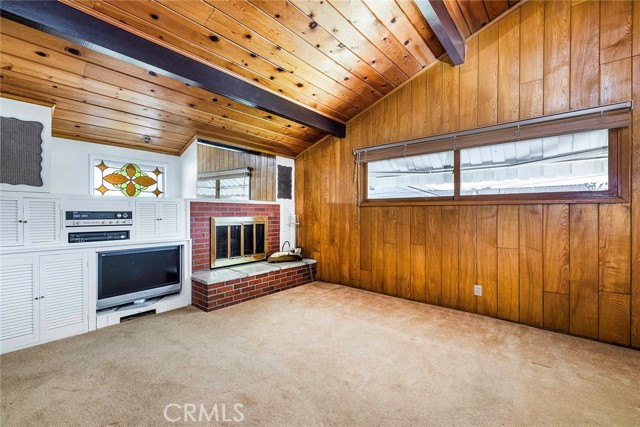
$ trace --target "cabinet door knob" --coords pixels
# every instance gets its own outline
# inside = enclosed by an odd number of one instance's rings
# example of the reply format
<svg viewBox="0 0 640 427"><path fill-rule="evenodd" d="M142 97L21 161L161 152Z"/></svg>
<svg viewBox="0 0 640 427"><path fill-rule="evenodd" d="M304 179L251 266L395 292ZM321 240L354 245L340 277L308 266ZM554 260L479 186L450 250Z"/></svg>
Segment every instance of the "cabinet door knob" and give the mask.
<svg viewBox="0 0 640 427"><path fill-rule="evenodd" d="M40 299L44 299L46 297L44 296L40 296Z"/></svg>
<svg viewBox="0 0 640 427"><path fill-rule="evenodd" d="M34 300L38 300L40 298L36 297L35 296Z"/></svg>
<svg viewBox="0 0 640 427"><path fill-rule="evenodd" d="M18 220L18 223L22 223L25 221L22 220Z"/></svg>

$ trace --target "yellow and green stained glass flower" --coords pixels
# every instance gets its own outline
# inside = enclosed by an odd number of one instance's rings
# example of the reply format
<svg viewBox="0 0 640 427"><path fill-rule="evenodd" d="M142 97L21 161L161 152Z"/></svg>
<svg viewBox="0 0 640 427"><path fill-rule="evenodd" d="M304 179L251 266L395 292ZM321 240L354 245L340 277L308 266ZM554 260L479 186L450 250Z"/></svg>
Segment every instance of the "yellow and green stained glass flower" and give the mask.
<svg viewBox="0 0 640 427"><path fill-rule="evenodd" d="M132 197L137 197L141 192L146 190L157 183L156 179L149 176L136 165L131 163L127 163L119 169L104 177L103 179L114 187L120 190L125 196Z"/></svg>

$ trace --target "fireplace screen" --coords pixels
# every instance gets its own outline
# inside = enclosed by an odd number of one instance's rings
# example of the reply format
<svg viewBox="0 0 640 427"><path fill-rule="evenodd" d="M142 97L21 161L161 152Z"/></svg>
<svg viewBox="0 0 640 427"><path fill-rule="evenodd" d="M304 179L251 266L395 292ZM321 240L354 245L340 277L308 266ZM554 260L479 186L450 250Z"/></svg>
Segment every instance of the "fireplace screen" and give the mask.
<svg viewBox="0 0 640 427"><path fill-rule="evenodd" d="M211 268L240 264L264 259L266 254L268 230L267 226L268 222L267 217L211 217Z"/></svg>

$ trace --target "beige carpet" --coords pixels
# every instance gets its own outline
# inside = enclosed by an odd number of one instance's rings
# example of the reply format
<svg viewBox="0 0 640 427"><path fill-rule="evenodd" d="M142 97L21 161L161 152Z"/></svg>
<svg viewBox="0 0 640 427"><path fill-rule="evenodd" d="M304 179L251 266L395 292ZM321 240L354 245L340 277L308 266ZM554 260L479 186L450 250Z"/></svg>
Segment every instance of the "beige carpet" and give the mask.
<svg viewBox="0 0 640 427"><path fill-rule="evenodd" d="M216 425L215 407L220 425L269 426L485 426L640 425L640 352L482 317L392 298L336 285L315 283L211 313L189 308L145 318L3 356L1 362L2 426L115 426ZM239 424L225 419L241 418L233 405L238 404L244 420ZM195 404L194 421L183 413ZM174 423L167 421L162 412L171 404L166 413L170 419L183 419Z"/></svg>

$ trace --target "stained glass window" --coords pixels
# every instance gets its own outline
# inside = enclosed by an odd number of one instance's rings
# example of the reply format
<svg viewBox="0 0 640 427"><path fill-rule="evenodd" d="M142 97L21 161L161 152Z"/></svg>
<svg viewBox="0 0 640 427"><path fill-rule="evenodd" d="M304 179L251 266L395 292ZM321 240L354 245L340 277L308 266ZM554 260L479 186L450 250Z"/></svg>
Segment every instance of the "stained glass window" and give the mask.
<svg viewBox="0 0 640 427"><path fill-rule="evenodd" d="M156 166L147 164L103 159L93 159L94 195L129 197L165 197L165 192L164 188L165 182L165 166L157 165Z"/></svg>

